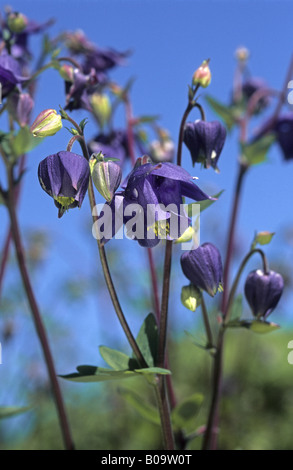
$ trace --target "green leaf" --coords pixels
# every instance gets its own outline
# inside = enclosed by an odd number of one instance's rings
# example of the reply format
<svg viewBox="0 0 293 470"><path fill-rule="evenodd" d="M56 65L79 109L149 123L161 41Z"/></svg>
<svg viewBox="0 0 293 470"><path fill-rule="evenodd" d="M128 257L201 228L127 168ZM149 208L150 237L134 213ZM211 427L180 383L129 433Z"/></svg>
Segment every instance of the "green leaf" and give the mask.
<svg viewBox="0 0 293 470"><path fill-rule="evenodd" d="M88 122L88 118L84 118L79 124L80 129L81 127L82 133L84 130L85 126Z"/></svg>
<svg viewBox="0 0 293 470"><path fill-rule="evenodd" d="M117 380L129 378L133 377L138 374L133 371L127 370L119 371L93 366L83 365L85 366L78 366L77 369L78 372L65 375L61 375L60 377L71 381L88 383L91 382L100 382L112 380Z"/></svg>
<svg viewBox="0 0 293 470"><path fill-rule="evenodd" d="M226 125L229 132L236 123L241 114L240 111L241 111L238 107L234 106L227 106L221 103L210 96L207 96L206 99L211 107L218 116L223 120Z"/></svg>
<svg viewBox="0 0 293 470"><path fill-rule="evenodd" d="M252 331L261 334L268 333L280 328L280 325L277 324L272 322L268 322L263 320L234 320L236 321L232 321L227 324L228 327L243 327Z"/></svg>
<svg viewBox="0 0 293 470"><path fill-rule="evenodd" d="M272 134L268 134L251 144L241 144L241 149L243 157L246 162L251 165L259 164L265 161L268 152L271 146L275 140L275 136Z"/></svg>
<svg viewBox="0 0 293 470"><path fill-rule="evenodd" d="M0 419L7 418L23 413L31 409L31 407L24 407L10 406L4 407L6 406L0 406Z"/></svg>
<svg viewBox="0 0 293 470"><path fill-rule="evenodd" d="M135 369L134 371L140 374L146 375L155 374L165 375L169 375L171 374L170 370L158 367L150 367L146 368L140 369Z"/></svg>
<svg viewBox="0 0 293 470"><path fill-rule="evenodd" d="M136 341L141 352L147 363L149 367L153 367L156 363L157 354L158 338L158 329L155 317L151 312L145 319L143 324L137 336Z"/></svg>
<svg viewBox="0 0 293 470"><path fill-rule="evenodd" d="M112 369L117 370L133 370L137 368L138 364L136 360L117 350L115 350L105 346L100 346L99 349L101 355L105 361Z"/></svg>
<svg viewBox="0 0 293 470"><path fill-rule="evenodd" d="M159 414L157 408L150 404L143 401L142 396L132 390L124 389L119 389L118 391L129 404L132 405L135 410L145 419L155 424L160 425L160 419Z"/></svg>
<svg viewBox="0 0 293 470"><path fill-rule="evenodd" d="M11 136L10 140L11 150L14 157L18 157L29 152L43 141L43 139L38 137L34 137L31 132L29 128L26 126L21 128L15 136Z"/></svg>
<svg viewBox="0 0 293 470"><path fill-rule="evenodd" d="M199 411L205 397L202 394L196 393L186 399L179 404L173 409L171 417L174 427L181 429L192 426L194 427L194 421Z"/></svg>
<svg viewBox="0 0 293 470"><path fill-rule="evenodd" d="M224 191L225 190L221 190L221 191L213 196L212 197L216 199L214 200L208 199L201 201L200 201L193 203L188 204L185 206L187 211L188 216L191 217L192 215L192 206L195 204L199 204L200 206L200 212L201 212L207 208L215 202L221 196Z"/></svg>
<svg viewBox="0 0 293 470"><path fill-rule="evenodd" d="M126 370L116 370L105 368L88 365L82 365L77 367L77 372L65 375L60 375L60 377L71 381L88 383L91 382L100 382L112 380L118 380L130 378L137 376L146 375L164 374L165 375L171 372L165 369L155 367L142 369Z"/></svg>

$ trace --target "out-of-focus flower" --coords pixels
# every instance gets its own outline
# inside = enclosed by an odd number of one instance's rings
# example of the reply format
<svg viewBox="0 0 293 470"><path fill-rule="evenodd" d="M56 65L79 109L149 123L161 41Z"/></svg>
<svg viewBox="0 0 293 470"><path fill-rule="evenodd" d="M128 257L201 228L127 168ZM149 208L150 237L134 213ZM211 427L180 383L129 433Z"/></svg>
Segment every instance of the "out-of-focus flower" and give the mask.
<svg viewBox="0 0 293 470"><path fill-rule="evenodd" d="M245 47L241 46L236 49L235 54L236 59L241 62L246 62L248 59L250 54L248 49Z"/></svg>
<svg viewBox="0 0 293 470"><path fill-rule="evenodd" d="M273 126L272 130L275 132L277 141L280 147L283 154L285 160L293 160L293 113L288 113L280 116L277 120Z"/></svg>
<svg viewBox="0 0 293 470"><path fill-rule="evenodd" d="M3 21L1 25L0 35L3 39L4 31L8 28L13 34L13 41L11 45L11 55L16 59L23 65L25 65L27 60L31 57L31 53L28 47L29 37L33 34L42 32L50 26L54 21L51 19L44 23L39 23L29 19L20 13L17 13L12 11L8 11L6 21ZM25 27L18 31L12 29L17 27L17 23L18 23L19 30L25 22Z"/></svg>
<svg viewBox="0 0 293 470"><path fill-rule="evenodd" d="M96 117L101 128L103 128L108 121L111 115L111 104L109 98L106 94L99 93L95 93L91 95L90 101L95 117Z"/></svg>
<svg viewBox="0 0 293 470"><path fill-rule="evenodd" d="M7 99L8 109L10 114L17 123L22 127L29 124L31 112L34 105L34 101L28 93L11 93Z"/></svg>
<svg viewBox="0 0 293 470"><path fill-rule="evenodd" d="M28 24L28 20L26 16L21 13L17 12L12 12L8 14L7 20L7 24L10 30L14 33L21 33L26 28Z"/></svg>
<svg viewBox="0 0 293 470"><path fill-rule="evenodd" d="M211 72L209 66L209 60L205 60L201 65L194 73L192 79L192 84L195 85L199 85L204 88L205 88L210 85L211 79Z"/></svg>
<svg viewBox="0 0 293 470"><path fill-rule="evenodd" d="M87 51L83 65L84 72L89 73L92 68L97 72L104 73L113 68L124 64L126 58L129 54L129 52L119 52L113 49L104 49L96 47L93 51Z"/></svg>
<svg viewBox="0 0 293 470"><path fill-rule="evenodd" d="M30 129L32 133L35 137L43 137L52 136L56 134L62 127L62 120L61 115L58 114L56 110L52 109L48 109L41 112L37 117L33 123Z"/></svg>
<svg viewBox="0 0 293 470"><path fill-rule="evenodd" d="M75 109L85 109L91 112L92 110L90 102L90 98L91 94L95 92L97 84L100 83L95 72L93 68L89 74L85 74L77 68L73 70L73 74L72 81L65 81L66 104L64 109L71 111Z"/></svg>
<svg viewBox="0 0 293 470"><path fill-rule="evenodd" d="M52 197L56 206L59 210L58 215L59 219L69 209L77 207L81 207L84 198L88 188L90 173L89 162L82 156L66 151L61 151L56 154L50 155L40 162L38 169L38 175L40 183L44 191Z"/></svg>
<svg viewBox="0 0 293 470"><path fill-rule="evenodd" d="M0 54L0 80L2 87L2 98L6 97L16 86L20 86L30 78L22 75L21 68L19 64L11 55L7 54L5 50Z"/></svg>
<svg viewBox="0 0 293 470"><path fill-rule="evenodd" d="M207 292L210 296L214 297L217 292L222 290L222 263L221 256L218 249L212 243L206 243L193 250L184 252L181 256L181 264L182 270L185 275L194 286Z"/></svg>
<svg viewBox="0 0 293 470"><path fill-rule="evenodd" d="M256 92L260 92L268 90L268 86L264 80L260 78L256 77L251 77L244 81L242 85L242 96L245 102L248 102L250 99ZM256 113L261 111L269 105L270 99L268 95L263 95L257 102L254 111Z"/></svg>
<svg viewBox="0 0 293 470"><path fill-rule="evenodd" d="M253 314L255 317L264 319L268 317L276 307L282 294L284 286L284 282L282 276L278 273L271 271L267 273L259 269L251 272L247 277L245 284L245 295Z"/></svg>
<svg viewBox="0 0 293 470"><path fill-rule="evenodd" d="M205 168L209 168L211 165L217 172L218 170L217 163L224 145L226 137L226 129L220 122L216 121L208 122L200 120L196 120L198 121L186 123L184 131L184 141L191 154L193 165L196 163L201 163Z"/></svg>
<svg viewBox="0 0 293 470"><path fill-rule="evenodd" d="M102 133L98 135L88 143L89 150L90 154L94 153L98 154L100 151L107 158L114 158L119 160L119 162L115 162L121 166L122 166L125 160L129 156L127 133L123 130L116 129L108 134Z"/></svg>
<svg viewBox="0 0 293 470"><path fill-rule="evenodd" d="M74 32L66 32L62 35L64 36L66 46L72 54L82 54L93 51L95 48L94 44L90 41L88 39L85 34L82 30L78 30Z"/></svg>
<svg viewBox="0 0 293 470"><path fill-rule="evenodd" d="M145 163L145 159L141 159L120 187L124 190L116 193L110 205L113 217L115 216L115 209L119 206L123 206L123 215L120 222L126 224L133 218L131 207L139 208L138 219L135 227L140 229L139 235L135 234L129 234L133 239L138 241L141 246L150 247L156 246L162 238L173 239L178 238L182 235L181 230L185 230L188 223L188 218L184 212L182 214L183 196L199 201L201 200L210 199L193 181L189 173L181 167L168 162L162 163L155 165L151 163ZM119 228L117 223L114 223L115 229L107 240L113 237ZM175 223L172 227L172 216L175 216ZM180 223L183 218L185 219L185 224ZM140 162L145 164L140 165Z"/></svg>

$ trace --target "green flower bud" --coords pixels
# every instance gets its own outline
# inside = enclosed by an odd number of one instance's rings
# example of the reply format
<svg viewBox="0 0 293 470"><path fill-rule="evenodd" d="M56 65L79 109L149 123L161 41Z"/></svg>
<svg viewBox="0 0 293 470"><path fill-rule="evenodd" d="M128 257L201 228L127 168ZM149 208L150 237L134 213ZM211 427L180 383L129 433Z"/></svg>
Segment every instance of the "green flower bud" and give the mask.
<svg viewBox="0 0 293 470"><path fill-rule="evenodd" d="M204 88L205 88L210 84L211 80L211 72L209 66L209 60L205 60L198 69L194 72L192 80L192 84L194 85L198 85L198 84Z"/></svg>
<svg viewBox="0 0 293 470"><path fill-rule="evenodd" d="M74 67L70 65L65 64L61 66L60 65L59 71L60 75L65 81L69 82L73 82L74 80Z"/></svg>
<svg viewBox="0 0 293 470"><path fill-rule="evenodd" d="M191 284L190 285L182 287L181 294L181 301L184 306L188 309L192 311L195 311L197 307L201 304L201 298L202 294L201 294L200 290Z"/></svg>
<svg viewBox="0 0 293 470"><path fill-rule="evenodd" d="M106 201L111 202L113 198L114 194L116 190L119 186L121 181L122 175L121 167L112 161L98 161L98 159L94 165L90 163L90 168L94 184L100 194L104 197Z"/></svg>
<svg viewBox="0 0 293 470"><path fill-rule="evenodd" d="M8 26L10 30L14 33L21 33L26 27L28 23L26 16L20 13L17 12L13 12L9 14L7 21Z"/></svg>
<svg viewBox="0 0 293 470"><path fill-rule="evenodd" d="M269 244L271 240L275 233L272 233L267 231L257 232L255 239L256 243L261 244L259 245L264 245Z"/></svg>
<svg viewBox="0 0 293 470"><path fill-rule="evenodd" d="M111 113L111 106L110 101L107 95L98 93L94 93L91 97L91 103L94 113L98 120L100 126L103 128L104 126L108 121L110 117Z"/></svg>
<svg viewBox="0 0 293 470"><path fill-rule="evenodd" d="M56 110L52 109L48 109L41 112L37 117L33 123L30 129L34 137L43 137L52 136L56 134L62 127L62 120L61 115L58 114Z"/></svg>

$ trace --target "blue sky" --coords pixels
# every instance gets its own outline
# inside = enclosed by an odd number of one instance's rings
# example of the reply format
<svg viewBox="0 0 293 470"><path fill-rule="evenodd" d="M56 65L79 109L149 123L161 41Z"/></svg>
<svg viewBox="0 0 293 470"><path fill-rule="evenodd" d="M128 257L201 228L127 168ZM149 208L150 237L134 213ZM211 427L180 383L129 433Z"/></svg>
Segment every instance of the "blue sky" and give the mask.
<svg viewBox="0 0 293 470"><path fill-rule="evenodd" d="M204 102L205 93L210 94L220 101L227 103L230 97L235 63L234 53L237 47L244 46L251 50L250 69L253 76L263 77L271 87L281 89L293 50L292 37L292 25L293 3L284 1L188 1L184 0L102 1L67 1L31 1L10 3L15 10L19 10L32 19L42 22L53 16L57 21L50 30L52 37L64 30L82 29L91 40L100 46L132 51L126 66L113 71L112 77L124 85L130 77L135 77L132 93L134 115L159 114L161 125L168 129L176 143L181 117L186 105L187 87L195 70L205 58L211 58L212 82L208 90L202 94L208 120L217 118ZM50 252L49 263L38 283L38 297L50 302L50 287L55 281L57 269L75 277L90 271L94 241L84 227L89 215L87 200L80 211L71 211L59 221L53 202L40 188L37 178L37 168L41 159L66 147L69 135L65 129L54 137L49 138L30 154L20 207L20 220L25 228L39 227L53 232L54 242ZM269 255L287 259L292 255L292 248L284 243L283 229L292 226L293 162L285 163L277 147L273 146L266 164L253 168L245 181L238 232L244 255L256 229L276 232L273 244L266 249ZM223 196L201 220L201 241L213 241L216 245L218 229L225 236L236 174L238 150L236 132L228 138L219 162L220 174L192 167L187 148L183 154L183 164L190 173L199 177L198 183L200 187L213 193L225 188ZM36 102L35 115L45 108L56 108L64 103L63 85L55 71L49 71L41 79ZM95 301L89 300L87 319L95 325L91 332L95 336L88 341L94 349L103 342L109 323L104 324L101 312L96 318ZM128 268L138 275L144 265L145 253L130 241L125 241L123 248ZM4 208L0 209L0 238L4 234L7 220ZM85 334L89 330L86 322L76 315L77 328ZM179 273L174 281L178 295L185 278ZM31 43L33 52L40 46L36 36ZM86 351L83 360L93 362L93 356ZM72 115L77 119L85 117L82 111ZM93 135L93 128L90 123L87 128L88 136ZM195 110L189 118L193 120L199 118ZM64 312L62 319L70 318L70 312ZM172 312L174 323L178 324L176 313ZM214 234L211 228L213 223L218 227ZM136 329L139 323L136 317L134 324ZM119 325L113 319L113 325L119 329Z"/></svg>

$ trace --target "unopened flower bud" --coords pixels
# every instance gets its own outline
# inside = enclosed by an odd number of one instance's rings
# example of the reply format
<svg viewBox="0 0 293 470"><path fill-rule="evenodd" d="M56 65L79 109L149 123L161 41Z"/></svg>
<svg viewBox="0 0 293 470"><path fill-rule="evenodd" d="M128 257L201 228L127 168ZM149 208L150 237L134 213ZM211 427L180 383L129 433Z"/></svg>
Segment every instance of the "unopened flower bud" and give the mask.
<svg viewBox="0 0 293 470"><path fill-rule="evenodd" d="M110 101L107 95L98 93L94 93L91 97L91 103L94 113L97 118L100 125L102 129L109 119L111 114L111 106Z"/></svg>
<svg viewBox="0 0 293 470"><path fill-rule="evenodd" d="M211 72L209 66L209 60L205 60L201 65L194 73L192 79L192 84L195 85L199 85L205 88L210 84L211 80Z"/></svg>
<svg viewBox="0 0 293 470"><path fill-rule="evenodd" d="M284 282L282 277L280 274L273 271L266 273L259 269L251 272L248 276L245 283L245 295L254 316L258 318L266 319L275 308L277 305L282 294L284 286Z"/></svg>
<svg viewBox="0 0 293 470"><path fill-rule="evenodd" d="M73 82L74 80L74 67L70 65L64 64L59 68L59 72L61 76L65 81L69 82Z"/></svg>
<svg viewBox="0 0 293 470"><path fill-rule="evenodd" d="M37 117L33 123L30 129L32 133L35 137L43 137L52 136L56 134L62 127L62 120L61 115L58 114L56 110L52 109L48 109L41 112Z"/></svg>
<svg viewBox="0 0 293 470"><path fill-rule="evenodd" d="M7 102L8 108L10 114L17 123L22 127L28 125L30 119L30 115L34 105L34 101L28 93L13 93L8 96Z"/></svg>
<svg viewBox="0 0 293 470"><path fill-rule="evenodd" d="M181 301L184 306L188 309L192 311L195 311L197 307L201 304L201 292L196 287L191 284L190 285L182 287L181 294Z"/></svg>
<svg viewBox="0 0 293 470"><path fill-rule="evenodd" d="M235 54L236 59L242 62L246 62L249 57L249 50L247 48L243 47L240 47L236 49Z"/></svg>
<svg viewBox="0 0 293 470"><path fill-rule="evenodd" d="M92 177L95 186L99 192L108 202L112 201L114 194L116 190L119 186L121 181L122 175L121 167L112 161L97 161L91 168Z"/></svg>
<svg viewBox="0 0 293 470"><path fill-rule="evenodd" d="M218 249L212 243L205 243L194 250L184 252L181 257L181 266L184 274L194 286L207 292L212 298L219 291L223 290L222 285L222 265L221 256Z"/></svg>
<svg viewBox="0 0 293 470"><path fill-rule="evenodd" d="M257 232L255 239L255 242L261 245L264 245L269 244L273 237L275 233L269 232L267 231Z"/></svg>
<svg viewBox="0 0 293 470"><path fill-rule="evenodd" d="M17 12L13 12L9 14L7 21L8 26L10 30L14 33L21 33L26 27L28 23L26 16L20 13Z"/></svg>

